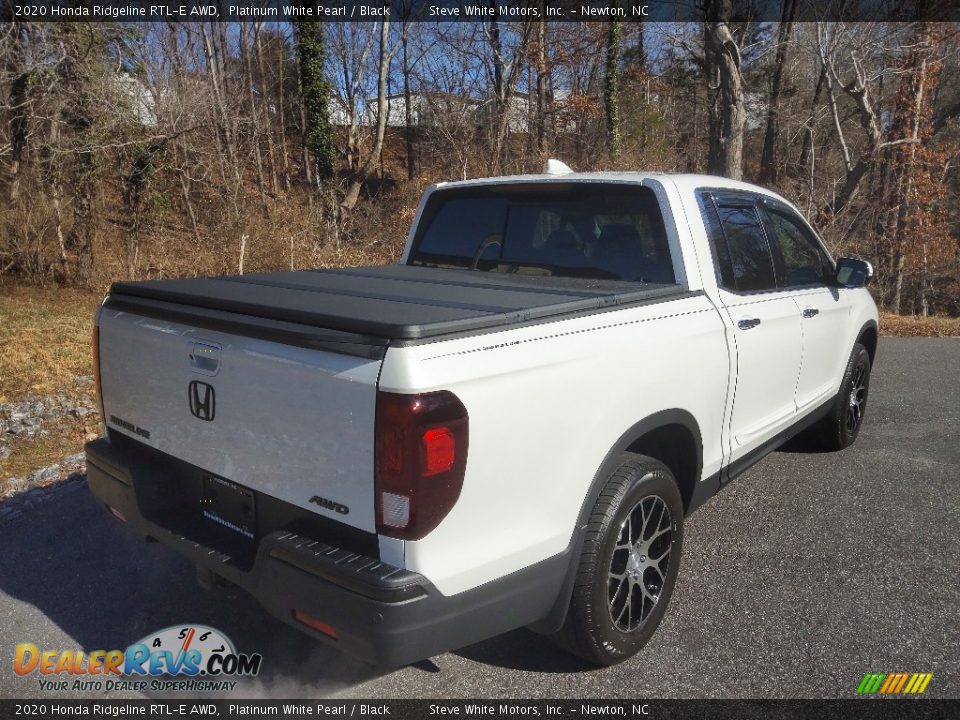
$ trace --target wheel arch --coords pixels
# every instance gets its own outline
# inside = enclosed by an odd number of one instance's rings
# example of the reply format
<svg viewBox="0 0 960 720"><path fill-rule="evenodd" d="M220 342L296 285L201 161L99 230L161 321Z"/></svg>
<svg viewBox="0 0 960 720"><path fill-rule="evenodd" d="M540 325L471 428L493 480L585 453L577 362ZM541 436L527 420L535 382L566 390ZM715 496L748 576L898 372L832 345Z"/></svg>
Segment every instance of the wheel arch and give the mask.
<svg viewBox="0 0 960 720"><path fill-rule="evenodd" d="M869 320L863 325L858 334L856 342L863 345L867 350L870 357L871 367L875 361L878 342L878 324L873 320Z"/></svg>
<svg viewBox="0 0 960 720"><path fill-rule="evenodd" d="M557 631L563 625L569 606L573 583L579 562L584 530L588 524L590 513L608 477L620 463L624 453L643 454L659 460L669 467L676 478L686 513L690 509L702 469L702 438L697 421L690 412L676 407L659 411L639 421L624 432L608 451L590 483L580 509L569 548L570 560L565 580L549 616L529 627L537 632L550 633Z"/></svg>

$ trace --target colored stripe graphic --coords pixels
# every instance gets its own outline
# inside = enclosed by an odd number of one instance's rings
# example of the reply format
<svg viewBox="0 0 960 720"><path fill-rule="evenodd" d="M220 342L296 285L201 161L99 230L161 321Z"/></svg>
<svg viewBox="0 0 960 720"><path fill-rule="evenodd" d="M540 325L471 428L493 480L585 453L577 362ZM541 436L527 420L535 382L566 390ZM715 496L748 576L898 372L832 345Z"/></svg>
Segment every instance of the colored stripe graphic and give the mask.
<svg viewBox="0 0 960 720"><path fill-rule="evenodd" d="M894 675L894 679L888 691L889 694L899 694L909 676L907 673L898 673Z"/></svg>
<svg viewBox="0 0 960 720"><path fill-rule="evenodd" d="M856 690L856 694L883 694L887 695L902 694L922 694L934 676L930 673L866 673Z"/></svg>
<svg viewBox="0 0 960 720"><path fill-rule="evenodd" d="M884 682L879 691L880 694L887 694L893 683L894 684L898 674L892 673L889 674L887 674Z"/></svg>
<svg viewBox="0 0 960 720"><path fill-rule="evenodd" d="M866 673L860 685L857 690L857 694L873 694L878 691L886 675L883 673Z"/></svg>

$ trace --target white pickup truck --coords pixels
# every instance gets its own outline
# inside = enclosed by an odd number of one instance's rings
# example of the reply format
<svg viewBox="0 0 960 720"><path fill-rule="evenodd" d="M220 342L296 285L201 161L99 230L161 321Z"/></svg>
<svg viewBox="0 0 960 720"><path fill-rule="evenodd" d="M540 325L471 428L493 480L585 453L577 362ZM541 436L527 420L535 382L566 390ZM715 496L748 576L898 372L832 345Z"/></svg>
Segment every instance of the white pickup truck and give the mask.
<svg viewBox="0 0 960 720"><path fill-rule="evenodd" d="M163 543L196 562L202 582L240 585L277 618L373 663L398 666L527 625L594 664L612 664L631 656L649 639L665 613L680 567L684 518L738 474L802 430L830 450L853 444L861 426L877 342L877 310L865 287L873 271L862 259L833 259L796 208L770 191L716 177L646 173L572 173L562 168L545 174L441 183L426 190L399 265L114 284L97 315L94 345L107 436L86 445L89 486L99 502L141 536Z"/></svg>

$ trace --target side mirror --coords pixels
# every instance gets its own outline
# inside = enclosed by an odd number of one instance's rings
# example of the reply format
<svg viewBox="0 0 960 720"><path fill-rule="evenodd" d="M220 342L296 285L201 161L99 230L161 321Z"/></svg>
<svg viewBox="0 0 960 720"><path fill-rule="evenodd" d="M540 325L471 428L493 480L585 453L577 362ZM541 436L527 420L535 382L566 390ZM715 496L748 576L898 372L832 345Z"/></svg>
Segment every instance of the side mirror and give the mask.
<svg viewBox="0 0 960 720"><path fill-rule="evenodd" d="M836 273L835 278L837 286L851 289L862 288L869 284L874 275L873 267L869 262L857 258L843 257L838 259L836 266Z"/></svg>

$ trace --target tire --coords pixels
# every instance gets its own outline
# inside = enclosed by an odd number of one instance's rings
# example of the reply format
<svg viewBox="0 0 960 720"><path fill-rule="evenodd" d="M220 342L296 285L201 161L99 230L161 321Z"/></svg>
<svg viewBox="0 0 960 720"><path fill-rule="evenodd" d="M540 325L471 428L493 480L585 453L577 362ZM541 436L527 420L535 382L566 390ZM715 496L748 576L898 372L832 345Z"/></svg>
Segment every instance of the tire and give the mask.
<svg viewBox="0 0 960 720"><path fill-rule="evenodd" d="M624 454L621 462L608 478L593 508L587 525L568 612L563 627L553 638L565 649L594 665L607 666L618 663L637 653L650 639L663 618L675 584L682 552L683 530L683 505L677 484L671 472L663 463L645 456Z"/></svg>
<svg viewBox="0 0 960 720"><path fill-rule="evenodd" d="M836 400L829 414L813 428L820 447L827 451L839 451L851 446L857 439L863 421L869 390L871 363L869 353L863 345L857 343L854 347L847 365Z"/></svg>

